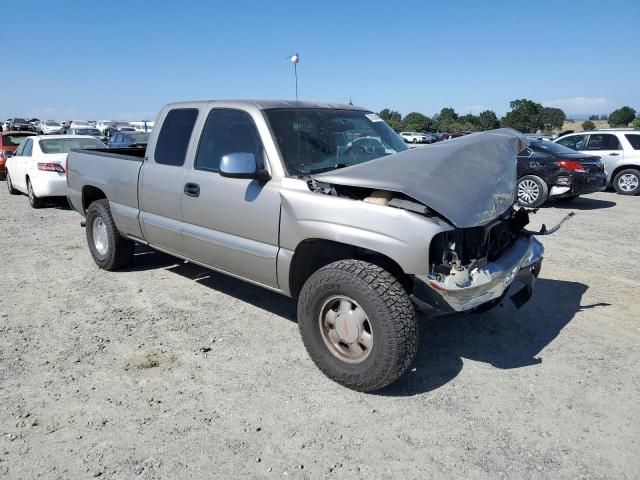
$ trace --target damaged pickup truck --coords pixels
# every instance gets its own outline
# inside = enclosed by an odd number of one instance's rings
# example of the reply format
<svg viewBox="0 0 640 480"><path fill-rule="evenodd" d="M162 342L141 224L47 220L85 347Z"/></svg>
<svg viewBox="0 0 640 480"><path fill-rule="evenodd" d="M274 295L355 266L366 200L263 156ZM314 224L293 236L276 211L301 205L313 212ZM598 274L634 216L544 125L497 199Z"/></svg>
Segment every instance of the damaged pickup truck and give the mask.
<svg viewBox="0 0 640 480"><path fill-rule="evenodd" d="M515 207L516 156L526 143L516 131L503 129L473 135L413 150L375 114L354 106L304 102L247 100L187 102L167 105L160 114L146 149L74 150L68 156L69 201L83 217L89 249L98 267L108 270L122 268L133 260L136 242L298 299L298 325L305 346L314 363L332 380L358 391L378 390L394 381L410 366L419 345L415 306L432 314L485 311L510 294L518 307L529 299L542 262L543 246L526 230L528 211Z"/></svg>

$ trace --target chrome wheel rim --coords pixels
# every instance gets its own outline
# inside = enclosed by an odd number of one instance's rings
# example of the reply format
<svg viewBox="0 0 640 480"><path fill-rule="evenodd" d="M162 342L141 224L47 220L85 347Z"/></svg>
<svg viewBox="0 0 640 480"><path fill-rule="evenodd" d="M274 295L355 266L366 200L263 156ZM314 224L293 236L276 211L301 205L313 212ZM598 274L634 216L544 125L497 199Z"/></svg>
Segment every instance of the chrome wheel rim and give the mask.
<svg viewBox="0 0 640 480"><path fill-rule="evenodd" d="M540 193L540 189L538 185L535 181L526 179L518 183L518 198L524 203L528 204L532 204L536 202L539 197Z"/></svg>
<svg viewBox="0 0 640 480"><path fill-rule="evenodd" d="M348 363L362 363L369 355L373 347L373 331L367 315L360 305L351 298L344 296L332 296L324 302L320 310L318 320L322 338L329 351L337 358Z"/></svg>
<svg viewBox="0 0 640 480"><path fill-rule="evenodd" d="M32 205L35 201L35 195L33 191L32 185L30 181L28 181L27 190L29 200Z"/></svg>
<svg viewBox="0 0 640 480"><path fill-rule="evenodd" d="M95 248L100 255L106 255L108 248L108 239L106 226L101 218L97 217L94 221L92 227L92 234Z"/></svg>
<svg viewBox="0 0 640 480"><path fill-rule="evenodd" d="M635 174L628 173L621 176L618 181L618 185L620 189L626 192L630 192L638 188L640 182L639 178Z"/></svg>

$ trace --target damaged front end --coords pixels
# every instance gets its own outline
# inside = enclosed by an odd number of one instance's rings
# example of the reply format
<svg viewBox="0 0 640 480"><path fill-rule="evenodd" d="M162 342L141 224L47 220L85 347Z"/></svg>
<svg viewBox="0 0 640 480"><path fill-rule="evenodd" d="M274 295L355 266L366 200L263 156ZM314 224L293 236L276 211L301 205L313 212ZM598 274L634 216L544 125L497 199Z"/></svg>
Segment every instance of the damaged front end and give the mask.
<svg viewBox="0 0 640 480"><path fill-rule="evenodd" d="M528 212L523 209L512 209L486 226L452 230L436 235L431 242L429 258L432 262L428 275L414 275L413 299L421 309L446 313L468 311L494 305L507 296L514 284L518 283L522 284L521 289L511 297L518 308L525 304L531 296L534 284L540 270L544 252L542 244L531 234L523 229L528 223Z"/></svg>

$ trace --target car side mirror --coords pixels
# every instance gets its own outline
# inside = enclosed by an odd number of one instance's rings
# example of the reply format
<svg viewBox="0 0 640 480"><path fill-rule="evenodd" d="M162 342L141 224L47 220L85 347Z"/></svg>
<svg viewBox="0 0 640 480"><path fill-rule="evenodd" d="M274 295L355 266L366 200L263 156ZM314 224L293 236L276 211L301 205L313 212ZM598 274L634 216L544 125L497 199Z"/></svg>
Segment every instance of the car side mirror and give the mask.
<svg viewBox="0 0 640 480"><path fill-rule="evenodd" d="M219 171L221 176L233 178L254 178L260 180L267 180L271 177L266 170L258 168L256 159L254 153L239 152L241 153L231 153L223 156L221 159Z"/></svg>

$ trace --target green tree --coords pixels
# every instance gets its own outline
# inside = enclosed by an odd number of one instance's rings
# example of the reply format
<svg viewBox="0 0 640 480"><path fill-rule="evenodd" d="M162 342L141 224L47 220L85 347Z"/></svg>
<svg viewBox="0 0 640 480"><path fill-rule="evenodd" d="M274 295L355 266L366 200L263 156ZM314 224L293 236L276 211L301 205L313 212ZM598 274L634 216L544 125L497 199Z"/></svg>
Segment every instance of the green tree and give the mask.
<svg viewBox="0 0 640 480"><path fill-rule="evenodd" d="M529 132L534 133L543 128L543 124L541 120L541 115L544 107L540 104L527 99L518 99L510 102L511 111L506 114L502 119L502 125L513 128L525 133Z"/></svg>
<svg viewBox="0 0 640 480"><path fill-rule="evenodd" d="M608 119L608 115L603 114L603 115L600 116L600 120L602 120L607 121Z"/></svg>
<svg viewBox="0 0 640 480"><path fill-rule="evenodd" d="M423 132L429 131L431 127L431 119L428 117L418 112L411 112L405 116L402 120L402 130L410 131Z"/></svg>
<svg viewBox="0 0 640 480"><path fill-rule="evenodd" d="M438 131L446 131L455 129L455 125L458 119L458 115L453 108L449 107L441 109L440 113L435 116L434 119Z"/></svg>
<svg viewBox="0 0 640 480"><path fill-rule="evenodd" d="M597 115L590 115L588 119L590 121L592 121L599 120L599 116Z"/></svg>
<svg viewBox="0 0 640 480"><path fill-rule="evenodd" d="M390 127L396 131L400 131L402 127L402 121L400 112L394 111L386 108L378 113L378 116L387 123Z"/></svg>
<svg viewBox="0 0 640 480"><path fill-rule="evenodd" d="M555 129L557 130L561 130L566 118L564 111L558 108L544 107L542 110L540 118L544 129L550 131Z"/></svg>
<svg viewBox="0 0 640 480"><path fill-rule="evenodd" d="M589 120L585 121L581 124L583 130L586 131L591 131L596 129L596 125L593 121Z"/></svg>
<svg viewBox="0 0 640 480"><path fill-rule="evenodd" d="M631 125L631 127L636 128L640 128L640 116L634 119Z"/></svg>
<svg viewBox="0 0 640 480"><path fill-rule="evenodd" d="M622 108L616 110L609 115L608 123L612 127L626 127L634 120L636 115L636 111L632 108L627 106L623 106Z"/></svg>
<svg viewBox="0 0 640 480"><path fill-rule="evenodd" d="M479 114L478 118L478 122L481 130L489 130L493 129L498 128L500 124L495 112L489 110L485 110Z"/></svg>

